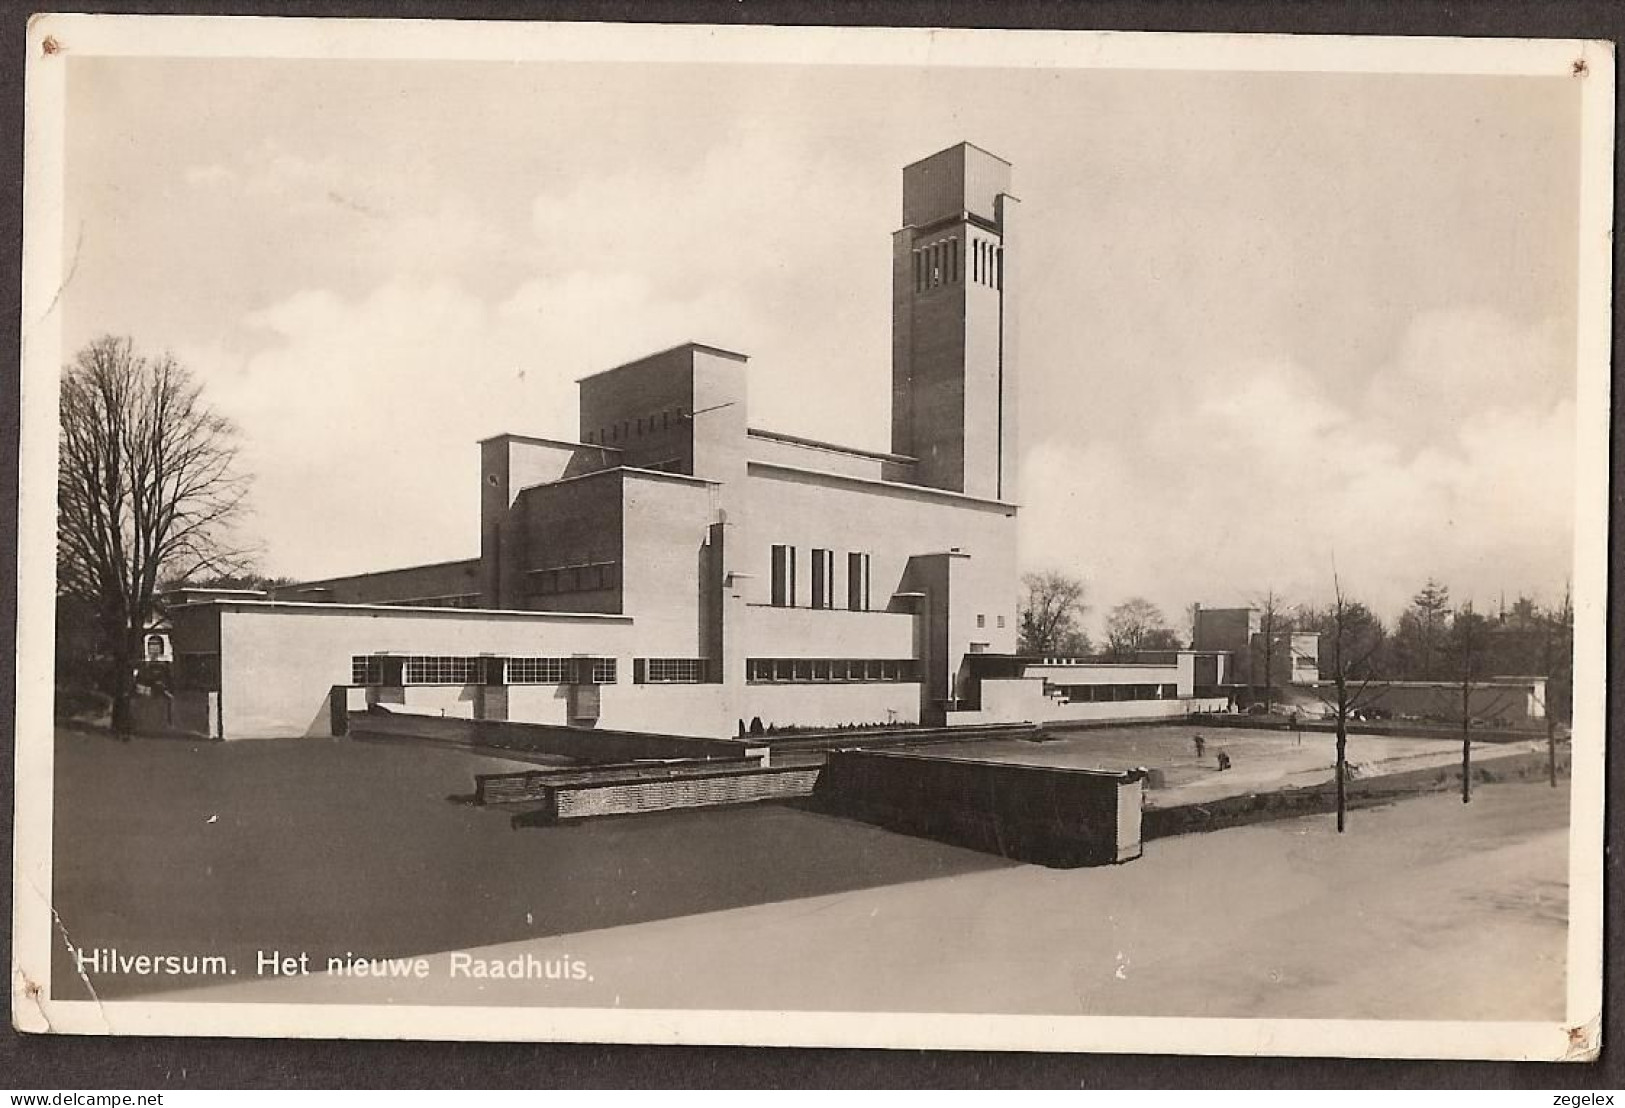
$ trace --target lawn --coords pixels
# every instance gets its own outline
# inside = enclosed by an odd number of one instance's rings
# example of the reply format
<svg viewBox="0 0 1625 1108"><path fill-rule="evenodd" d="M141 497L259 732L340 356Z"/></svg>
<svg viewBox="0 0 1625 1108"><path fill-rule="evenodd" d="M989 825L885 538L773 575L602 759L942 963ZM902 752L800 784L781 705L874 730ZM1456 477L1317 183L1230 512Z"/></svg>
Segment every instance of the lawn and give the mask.
<svg viewBox="0 0 1625 1108"><path fill-rule="evenodd" d="M598 821L582 825L513 830L506 811L473 807L454 799L472 793L473 774L534 767L425 744L359 743L331 738L214 743L142 738L124 744L93 733L62 731L56 741L53 902L70 943L77 948L223 955L250 968L259 949L307 950L315 961L352 952L381 956L476 946L969 872L1004 865L1003 860L784 806L771 805ZM190 984L185 979L91 975L99 996L112 997ZM53 995L71 1000L88 996L60 942L52 974Z"/></svg>

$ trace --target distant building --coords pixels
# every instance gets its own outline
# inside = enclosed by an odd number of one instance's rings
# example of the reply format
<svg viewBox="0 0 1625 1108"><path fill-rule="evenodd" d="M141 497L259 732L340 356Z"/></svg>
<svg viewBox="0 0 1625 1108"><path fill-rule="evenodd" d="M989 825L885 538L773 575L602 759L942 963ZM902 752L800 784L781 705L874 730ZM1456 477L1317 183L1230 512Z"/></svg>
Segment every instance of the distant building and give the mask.
<svg viewBox="0 0 1625 1108"><path fill-rule="evenodd" d="M1372 681L1358 699L1358 710L1362 716L1403 721L1459 726L1462 717L1463 693L1460 681ZM1540 676L1492 676L1474 682L1467 696L1467 715L1475 726L1528 727L1544 722L1547 714L1547 680ZM1329 715L1335 691L1329 682L1322 682L1310 691L1316 695L1303 698L1303 712L1308 715Z"/></svg>
<svg viewBox="0 0 1625 1108"><path fill-rule="evenodd" d="M806 726L1172 715L1224 705L1231 664L1222 651L1183 651L1129 665L1017 657L1017 375L1020 230L1007 162L962 143L903 169L902 226L893 236L892 443L889 452L865 450L757 428L749 422L749 366L745 354L692 342L579 380L579 436L570 442L508 433L481 442L479 555L466 560L282 586L268 598L212 596L172 608L182 717L195 729L225 738L327 733L332 714L373 703L419 712L670 733L729 736L748 723Z"/></svg>
<svg viewBox="0 0 1625 1108"><path fill-rule="evenodd" d="M1235 661L1234 684L1244 687L1311 685L1319 680L1319 633L1281 629L1265 634L1262 613L1256 608L1205 608L1198 606L1194 614L1192 649L1228 652Z"/></svg>

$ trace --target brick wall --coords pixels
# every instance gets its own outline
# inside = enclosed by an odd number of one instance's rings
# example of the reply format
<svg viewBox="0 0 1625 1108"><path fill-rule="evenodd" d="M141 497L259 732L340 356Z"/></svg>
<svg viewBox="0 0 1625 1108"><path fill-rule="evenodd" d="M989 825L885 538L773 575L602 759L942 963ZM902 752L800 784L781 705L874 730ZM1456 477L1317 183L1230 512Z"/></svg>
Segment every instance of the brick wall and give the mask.
<svg viewBox="0 0 1625 1108"><path fill-rule="evenodd" d="M603 786L561 786L555 792L556 818L561 820L711 806L811 796L820 772L817 766L790 770L765 770L704 777L618 784Z"/></svg>

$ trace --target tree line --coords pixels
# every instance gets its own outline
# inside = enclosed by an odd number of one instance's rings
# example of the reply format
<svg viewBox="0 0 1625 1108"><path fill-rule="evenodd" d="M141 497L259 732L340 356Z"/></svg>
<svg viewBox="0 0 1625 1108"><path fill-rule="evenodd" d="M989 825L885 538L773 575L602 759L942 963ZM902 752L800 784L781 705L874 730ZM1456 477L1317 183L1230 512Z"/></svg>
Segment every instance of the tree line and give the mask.
<svg viewBox="0 0 1625 1108"><path fill-rule="evenodd" d="M1572 599L1567 593L1556 603L1544 605L1526 593L1487 612L1471 601L1453 604L1447 584L1429 577L1390 627L1362 601L1345 595L1337 582L1330 603L1293 603L1271 588L1255 594L1250 605L1257 611L1262 671L1275 673L1273 652L1286 649L1285 634L1296 631L1319 632L1321 644L1321 678L1331 681L1336 671L1324 648L1342 636L1361 639L1363 664L1386 681L1456 681L1467 663L1478 678L1503 675L1556 677L1556 685L1547 691L1561 719L1571 711ZM1175 630L1159 606L1142 597L1131 597L1106 612L1105 641L1097 647L1082 623L1091 610L1084 579L1057 571L1025 573L1019 613L1019 652L1025 655L1092 657L1110 661L1130 660L1136 653L1182 649L1190 645L1196 606L1187 609L1184 635Z"/></svg>
<svg viewBox="0 0 1625 1108"><path fill-rule="evenodd" d="M1178 650L1185 645L1168 623L1160 608L1143 597L1133 597L1114 607L1107 615L1105 643L1099 652L1081 622L1090 609L1086 601L1086 584L1079 578L1055 571L1028 573L1021 578L1024 591L1018 615L1018 650L1021 654L1083 658L1100 655L1111 661L1128 661L1140 652Z"/></svg>
<svg viewBox="0 0 1625 1108"><path fill-rule="evenodd" d="M1264 679L1249 690L1267 714L1274 708L1275 653L1290 648L1290 631L1319 633L1317 693L1336 732L1337 829L1345 827L1349 724L1364 720L1383 693L1396 682L1427 681L1448 688L1455 699L1445 721L1459 727L1462 759L1462 801L1470 803L1473 729L1495 720L1482 718L1512 706L1483 700L1483 693L1497 675L1545 678L1545 716L1550 784L1557 785L1557 728L1573 718L1573 603L1568 590L1557 603L1543 605L1527 594L1486 613L1470 602L1452 603L1448 585L1429 577L1390 628L1367 604L1348 594L1334 572L1331 602L1292 604L1271 588L1254 597L1260 639L1256 652ZM1158 607L1141 597L1130 598L1107 612L1105 649L1096 653L1081 623L1089 609L1084 581L1064 573L1049 572L1024 575L1018 652L1032 656L1093 656L1105 661L1131 661L1139 652L1182 648L1190 643L1173 632ZM1196 606L1188 611L1194 624Z"/></svg>

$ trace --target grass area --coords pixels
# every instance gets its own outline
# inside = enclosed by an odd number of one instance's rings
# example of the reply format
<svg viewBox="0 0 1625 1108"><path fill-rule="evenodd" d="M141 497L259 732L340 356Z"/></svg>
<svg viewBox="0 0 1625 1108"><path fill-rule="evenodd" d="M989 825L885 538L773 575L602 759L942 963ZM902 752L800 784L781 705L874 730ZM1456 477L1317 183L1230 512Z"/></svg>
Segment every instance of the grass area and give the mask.
<svg viewBox="0 0 1625 1108"><path fill-rule="evenodd" d="M95 733L62 731L57 734L53 902L72 945L137 953L220 954L251 968L258 949L307 951L318 961L352 952L378 957L484 945L950 875L1007 865L995 858L775 804L515 831L506 812L453 802L472 791L473 774L529 768L523 764L435 746L301 739L213 743L141 738L125 743ZM99 996L112 997L192 984L184 979L92 975ZM87 995L60 943L52 976L54 996L73 1000Z"/></svg>

